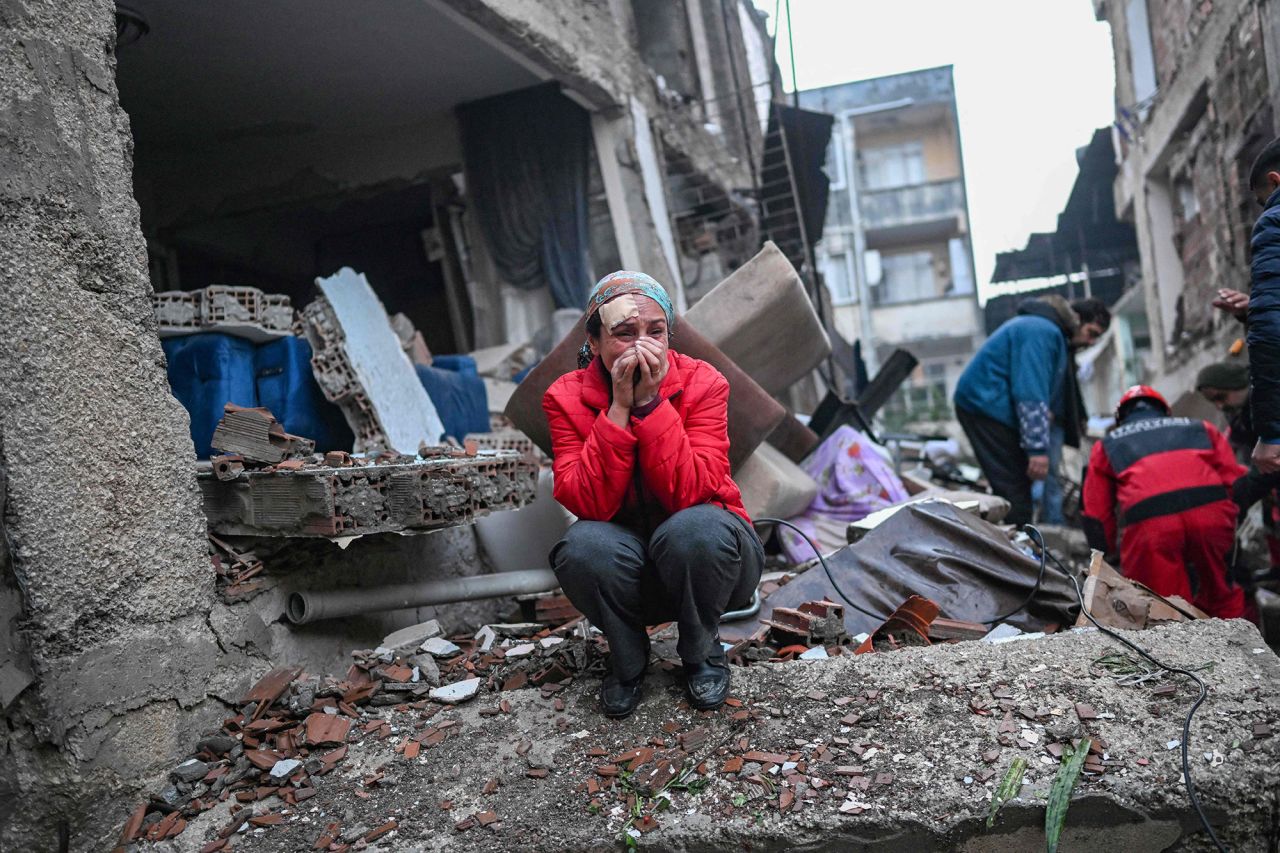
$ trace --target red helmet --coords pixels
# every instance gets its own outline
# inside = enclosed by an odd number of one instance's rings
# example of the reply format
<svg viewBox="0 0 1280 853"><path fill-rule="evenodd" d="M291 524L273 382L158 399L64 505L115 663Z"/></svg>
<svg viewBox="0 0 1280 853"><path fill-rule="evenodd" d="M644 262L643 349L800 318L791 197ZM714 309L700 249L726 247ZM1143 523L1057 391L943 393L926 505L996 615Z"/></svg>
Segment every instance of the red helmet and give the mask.
<svg viewBox="0 0 1280 853"><path fill-rule="evenodd" d="M1171 409L1165 398L1152 387L1144 385L1134 385L1127 389L1119 399L1115 412L1116 421L1121 420L1127 405L1138 400L1146 399L1157 403L1164 411L1166 415L1171 414Z"/></svg>

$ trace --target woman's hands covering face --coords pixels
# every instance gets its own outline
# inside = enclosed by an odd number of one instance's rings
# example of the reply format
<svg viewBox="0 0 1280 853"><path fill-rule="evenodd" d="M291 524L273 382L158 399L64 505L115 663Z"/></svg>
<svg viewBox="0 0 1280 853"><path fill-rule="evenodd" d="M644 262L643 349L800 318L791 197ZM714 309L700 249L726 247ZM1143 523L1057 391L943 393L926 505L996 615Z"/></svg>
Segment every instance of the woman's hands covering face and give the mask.
<svg viewBox="0 0 1280 853"><path fill-rule="evenodd" d="M648 337L640 337L633 346L618 356L611 371L614 404L628 409L649 404L656 396L669 368L665 341Z"/></svg>
<svg viewBox="0 0 1280 853"><path fill-rule="evenodd" d="M634 389L633 406L645 406L656 398L661 384L669 369L666 341L649 337L642 337L637 340L635 351L637 355L637 369L639 378Z"/></svg>

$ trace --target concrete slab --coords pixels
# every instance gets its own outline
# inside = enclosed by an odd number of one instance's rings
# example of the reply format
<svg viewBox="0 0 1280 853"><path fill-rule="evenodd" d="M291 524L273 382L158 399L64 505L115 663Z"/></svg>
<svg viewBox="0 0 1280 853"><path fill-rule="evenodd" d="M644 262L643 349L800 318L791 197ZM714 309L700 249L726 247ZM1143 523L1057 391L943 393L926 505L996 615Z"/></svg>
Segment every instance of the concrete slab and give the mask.
<svg viewBox="0 0 1280 853"><path fill-rule="evenodd" d="M342 408L355 434L355 452L391 450L407 454L416 453L420 444L437 445L445 430L432 401L419 381L381 303L363 275L345 266L331 277L316 280L322 294L302 311L305 333L312 348L315 377L328 398Z"/></svg>
<svg viewBox="0 0 1280 853"><path fill-rule="evenodd" d="M1105 741L1100 773L1083 774L1072 798L1060 849L1149 850L1206 848L1182 785L1176 740L1196 691L1177 679L1124 687L1093 662L1125 648L1094 630L999 645L971 643L735 669L734 706L701 715L683 706L679 680L655 668L637 714L620 722L598 714L594 679L579 680L561 691L482 691L473 703L432 713L430 726L450 726L450 737L410 761L395 753L397 738L358 737L335 772L312 778L318 794L278 826L238 836L236 850L279 851L309 849L324 828L316 814L340 816L344 826L376 825L397 816L396 848L450 851L517 849L615 849L630 816L625 802L633 789L610 784L639 748L650 747L707 781L699 790L665 789L671 807L653 813L640 847L673 851L741 850L1042 850L1045 793L1059 766L1052 748L1078 735ZM1192 725L1193 775L1205 807L1230 849L1265 849L1271 828L1271 793L1280 781L1280 740L1269 734L1280 718L1280 663L1250 624L1205 620L1132 633L1131 637L1170 664L1203 669L1210 693ZM994 788L1015 756L1029 761L1021 793L1004 807L992 829L984 826ZM195 818L173 849L195 851L227 822L216 810ZM398 726L416 728L416 711L365 708ZM483 811L497 814L486 826L466 819ZM381 783L366 787L362 782L376 767ZM501 698L510 712L494 711Z"/></svg>
<svg viewBox="0 0 1280 853"><path fill-rule="evenodd" d="M429 459L335 468L315 464L295 470L243 471L234 480L220 480L210 471L197 474L205 511L211 531L226 535L351 537L373 533L425 531L465 523L496 510L522 507L534 499L538 467L513 452L484 450L473 456L445 454Z"/></svg>

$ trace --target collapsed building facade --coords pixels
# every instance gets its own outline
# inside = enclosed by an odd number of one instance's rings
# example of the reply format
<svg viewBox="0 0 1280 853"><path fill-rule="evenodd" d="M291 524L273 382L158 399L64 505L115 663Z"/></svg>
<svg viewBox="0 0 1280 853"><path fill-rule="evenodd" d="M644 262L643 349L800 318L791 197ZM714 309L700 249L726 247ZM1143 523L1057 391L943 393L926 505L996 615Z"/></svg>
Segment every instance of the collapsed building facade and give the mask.
<svg viewBox="0 0 1280 853"><path fill-rule="evenodd" d="M501 0L441 0L415 4L84 4L70 11L47 1L0 7L4 108L0 323L8 347L0 365L4 581L0 591L0 700L5 718L0 788L9 806L0 820L0 845L17 849L100 849L119 816L111 808L168 769L188 737L220 719L264 661L331 661L352 639L284 627L275 597L236 604L216 592L186 415L169 389L150 297L155 293L241 283L307 303L313 280L348 265L365 271L387 310L406 313L437 353L530 339L560 308L578 311L591 276L620 267L646 269L668 284L681 307L772 237L798 260L796 205L763 205L768 183L756 166L770 157L770 102L776 85L764 21L749 3L726 0L536 3ZM359 559L333 560L336 549L298 552L292 571L318 584L385 583L450 573L479 560L470 527L429 536L373 538L354 543ZM362 626L371 637L396 625L383 618ZM512 184L510 162L535 175ZM409 610L402 625L432 614Z"/></svg>
<svg viewBox="0 0 1280 853"><path fill-rule="evenodd" d="M1249 169L1258 152L1280 132L1280 9L1273 0L1233 0L1209 3L1093 0L1095 15L1110 25L1115 56L1117 113L1114 131L1119 169L1114 186L1117 216L1135 227L1141 266L1141 285L1133 300L1123 300L1122 313L1141 313L1151 341L1140 373L1171 400L1180 414L1213 416L1212 409L1195 394L1194 377L1203 365L1226 358L1233 340L1244 336L1241 325L1210 305L1219 288L1249 289L1249 236L1259 211L1247 186Z"/></svg>

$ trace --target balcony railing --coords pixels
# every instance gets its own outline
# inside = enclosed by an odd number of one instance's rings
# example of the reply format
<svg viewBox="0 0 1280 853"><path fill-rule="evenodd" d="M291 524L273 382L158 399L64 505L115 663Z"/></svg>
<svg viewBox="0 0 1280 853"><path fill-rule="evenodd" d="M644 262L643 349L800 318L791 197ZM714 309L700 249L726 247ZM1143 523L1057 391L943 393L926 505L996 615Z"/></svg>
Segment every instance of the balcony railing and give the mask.
<svg viewBox="0 0 1280 853"><path fill-rule="evenodd" d="M964 208L964 198L961 182L957 180L949 180L891 189L863 191L861 205L865 228L869 230L941 220L961 214Z"/></svg>

